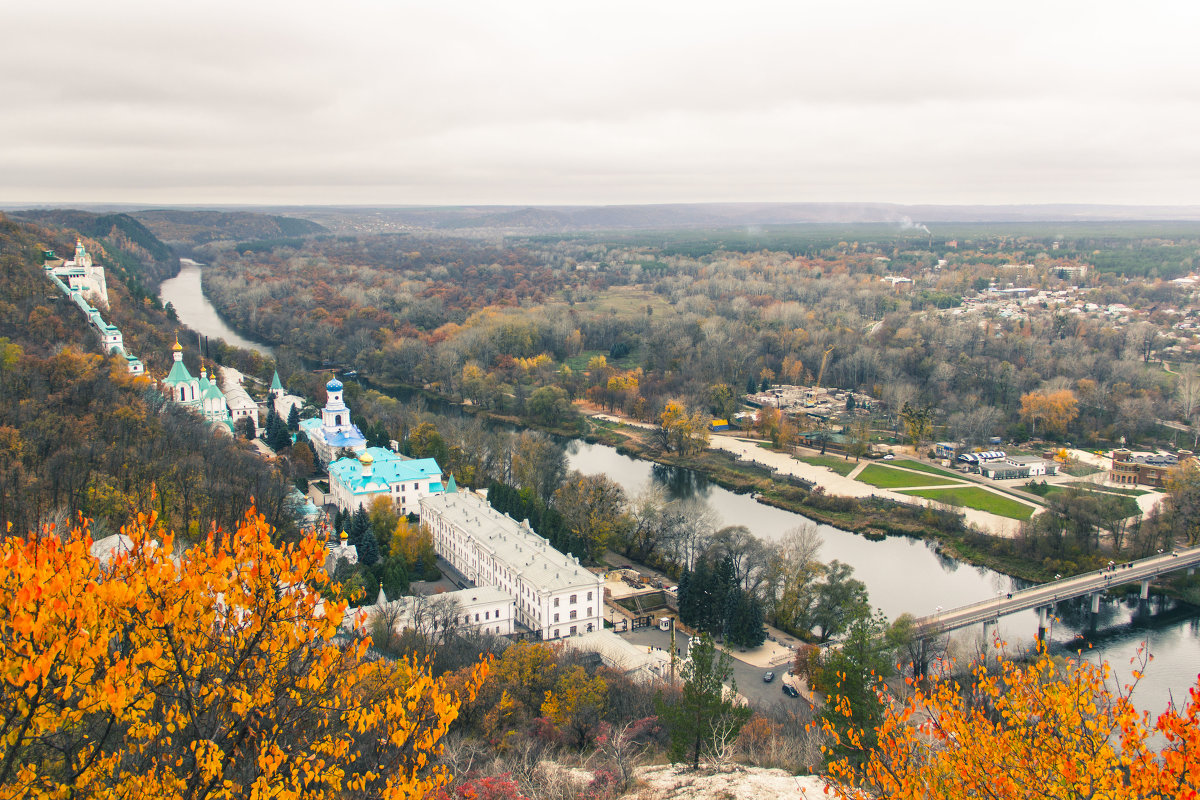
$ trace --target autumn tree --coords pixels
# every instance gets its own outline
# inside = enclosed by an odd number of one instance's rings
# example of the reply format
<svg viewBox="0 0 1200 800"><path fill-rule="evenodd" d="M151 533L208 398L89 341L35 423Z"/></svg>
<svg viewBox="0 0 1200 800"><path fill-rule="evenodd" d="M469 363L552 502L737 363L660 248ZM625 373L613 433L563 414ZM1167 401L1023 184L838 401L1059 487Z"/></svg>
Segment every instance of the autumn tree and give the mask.
<svg viewBox="0 0 1200 800"><path fill-rule="evenodd" d="M607 704L608 684L601 675L589 675L582 666L577 665L561 672L554 690L547 692L540 712L566 735L571 743L581 750L591 742L603 719Z"/></svg>
<svg viewBox="0 0 1200 800"><path fill-rule="evenodd" d="M343 798L348 794L388 798L421 798L449 781L445 769L434 765L442 739L463 703L472 700L488 669L481 664L454 690L413 660L368 660L369 639L347 645L336 642L346 605L324 602L319 591L326 583L323 538L312 534L294 544L275 545L271 527L252 511L235 531L211 533L206 543L177 552L173 537L157 527L154 516L141 515L125 530L123 543L102 560L93 557L86 524L59 534L49 530L0 542L0 592L6 612L0 620L4 681L0 682L0 797L211 797Z"/></svg>
<svg viewBox="0 0 1200 800"><path fill-rule="evenodd" d="M1200 680L1188 690L1186 699L1155 718L1134 708L1129 698L1141 674L1136 663L1130 683L1115 689L1109 664L1051 658L1042 646L1036 658L1029 662L1001 659L998 672L989 673L981 664L974 671L974 685L969 692L952 679L937 679L929 689L916 688L906 703L880 700L881 721L874 733L878 746L868 750L861 726L840 733L831 725L825 726L835 745L857 752L830 765L836 793L842 798L861 798L863 790L872 796L917 800L956 800L967 796L1014 800L1021 798L1196 798L1200 765Z"/></svg>
<svg viewBox="0 0 1200 800"><path fill-rule="evenodd" d="M632 526L632 520L625 510L626 497L621 486L604 474L583 475L574 471L554 494L554 507L563 517L570 528L585 544L587 557L593 561L598 560L611 541L621 541Z"/></svg>
<svg viewBox="0 0 1200 800"><path fill-rule="evenodd" d="M1069 389L1062 389L1051 392L1030 392L1020 397L1020 418L1031 425L1031 436L1035 436L1038 422L1042 423L1047 432L1064 434L1068 425L1078 416L1078 404L1074 392Z"/></svg>
<svg viewBox="0 0 1200 800"><path fill-rule="evenodd" d="M1185 540L1190 547L1200 543L1200 466L1195 459L1188 459L1169 474L1167 482L1166 510L1165 519L1172 534Z"/></svg>
<svg viewBox="0 0 1200 800"><path fill-rule="evenodd" d="M698 411L689 412L681 402L672 400L667 403L660 417L659 438L660 442L665 449L686 455L705 449L708 445L709 438L707 425L702 414Z"/></svg>

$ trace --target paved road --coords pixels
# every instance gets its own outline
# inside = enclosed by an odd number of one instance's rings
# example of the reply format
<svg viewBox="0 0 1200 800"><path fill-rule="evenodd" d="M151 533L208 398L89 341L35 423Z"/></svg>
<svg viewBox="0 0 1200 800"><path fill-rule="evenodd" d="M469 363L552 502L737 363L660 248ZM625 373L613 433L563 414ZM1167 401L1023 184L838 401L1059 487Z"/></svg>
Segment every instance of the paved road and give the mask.
<svg viewBox="0 0 1200 800"><path fill-rule="evenodd" d="M806 708L806 702L799 698L791 698L783 693L780 679L787 669L787 665L773 670L776 676L773 682L768 684L761 681L765 669L732 658L733 676L738 692L745 697L753 708L766 709L778 704L784 704L788 707L799 709ZM654 646L666 651L670 648L670 634L655 627L640 629L621 636L636 645ZM687 649L688 636L681 632L676 632L676 642L681 658Z"/></svg>

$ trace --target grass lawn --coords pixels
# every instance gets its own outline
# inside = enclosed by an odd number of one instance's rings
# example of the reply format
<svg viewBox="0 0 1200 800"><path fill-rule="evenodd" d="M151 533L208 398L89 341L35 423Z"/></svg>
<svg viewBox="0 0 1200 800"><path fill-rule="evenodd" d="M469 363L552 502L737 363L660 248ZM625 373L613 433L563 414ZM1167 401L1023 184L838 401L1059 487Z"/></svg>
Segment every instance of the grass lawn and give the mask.
<svg viewBox="0 0 1200 800"><path fill-rule="evenodd" d="M906 491L902 493L934 500L951 505L976 509L1019 520L1029 519L1034 511L1033 507L1013 499L996 494L982 487L971 486L946 489L925 489Z"/></svg>
<svg viewBox="0 0 1200 800"><path fill-rule="evenodd" d="M1110 496L1120 500L1125 516L1132 516L1140 513L1140 509L1135 498L1130 496L1114 494ZM1046 485L1045 487L1038 485L1033 493L1037 494L1048 499L1066 491L1066 487L1055 485ZM1078 488L1093 494L1105 495L1105 492L1095 491L1090 484L1082 483L1074 485ZM1022 487L1028 491L1028 487Z"/></svg>
<svg viewBox="0 0 1200 800"><path fill-rule="evenodd" d="M1151 493L1150 490L1122 487L1104 486L1082 481L1080 482L1073 482L1068 485L1082 489L1100 491L1108 493L1132 496L1139 496Z"/></svg>
<svg viewBox="0 0 1200 800"><path fill-rule="evenodd" d="M957 478L961 477L954 472L944 468L908 459L900 459L887 462L888 466L902 467L913 470L933 474Z"/></svg>
<svg viewBox="0 0 1200 800"><path fill-rule="evenodd" d="M858 475L857 480L870 484L878 488L889 489L906 487L921 486L951 485L955 482L944 478L932 476L928 477L883 466L879 464L870 464Z"/></svg>
<svg viewBox="0 0 1200 800"><path fill-rule="evenodd" d="M853 460L845 460L837 456L823 455L814 455L812 456L797 456L798 460L811 465L826 467L843 476L847 475L857 467L860 463Z"/></svg>
<svg viewBox="0 0 1200 800"><path fill-rule="evenodd" d="M1062 473L1075 477L1084 477L1102 471L1100 468L1088 463L1079 462L1061 468Z"/></svg>

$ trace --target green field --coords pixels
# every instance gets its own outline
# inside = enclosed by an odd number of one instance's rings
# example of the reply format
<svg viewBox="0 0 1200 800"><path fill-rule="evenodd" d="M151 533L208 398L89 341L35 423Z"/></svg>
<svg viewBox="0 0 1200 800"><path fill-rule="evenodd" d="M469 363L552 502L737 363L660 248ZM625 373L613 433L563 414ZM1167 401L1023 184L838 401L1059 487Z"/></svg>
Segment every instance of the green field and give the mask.
<svg viewBox="0 0 1200 800"><path fill-rule="evenodd" d="M1132 516L1140 513L1140 509L1135 498L1133 497L1121 494L1111 494L1110 496L1120 501L1125 516ZM1048 486L1045 491L1037 491L1038 494L1048 499L1056 495L1068 490L1061 486ZM1109 493L1105 492L1095 491L1085 486L1077 487L1092 494L1104 495Z"/></svg>
<svg viewBox="0 0 1200 800"><path fill-rule="evenodd" d="M919 475L883 466L879 464L869 464L855 479L879 488L888 489L918 486L928 486L951 485L956 482L939 477Z"/></svg>
<svg viewBox="0 0 1200 800"><path fill-rule="evenodd" d="M906 491L902 493L934 500L951 505L976 509L1019 520L1029 519L1034 511L1033 507L1013 499L996 494L981 487L970 486L945 489L925 489Z"/></svg>
<svg viewBox="0 0 1200 800"><path fill-rule="evenodd" d="M936 466L908 459L888 461L886 466L898 467L902 467L913 470L933 474L957 478L961 477L952 471Z"/></svg>
<svg viewBox="0 0 1200 800"><path fill-rule="evenodd" d="M1102 486L1088 482L1080 481L1078 482L1072 482L1067 485L1088 490L1100 491L1106 493L1125 495L1135 497L1151 493L1150 490L1122 487Z"/></svg>
<svg viewBox="0 0 1200 800"><path fill-rule="evenodd" d="M797 459L805 463L817 466L826 467L843 476L847 475L855 469L860 463L852 460L845 460L839 457L826 455L814 455L812 456L798 456Z"/></svg>

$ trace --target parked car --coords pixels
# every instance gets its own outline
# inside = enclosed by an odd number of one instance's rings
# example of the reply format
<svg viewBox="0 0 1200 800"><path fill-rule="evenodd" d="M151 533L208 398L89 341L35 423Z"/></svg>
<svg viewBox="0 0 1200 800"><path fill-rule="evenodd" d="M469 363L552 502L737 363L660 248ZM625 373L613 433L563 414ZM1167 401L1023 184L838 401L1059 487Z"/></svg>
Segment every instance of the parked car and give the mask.
<svg viewBox="0 0 1200 800"><path fill-rule="evenodd" d="M798 691L792 686L786 683L781 684L783 693L791 697L795 698L800 696Z"/></svg>
<svg viewBox="0 0 1200 800"><path fill-rule="evenodd" d="M881 458L884 460L893 460L895 457L893 453L887 453Z"/></svg>
<svg viewBox="0 0 1200 800"><path fill-rule="evenodd" d="M762 679L764 683L768 683L772 682L775 676L774 671L768 671L763 674Z"/></svg>

